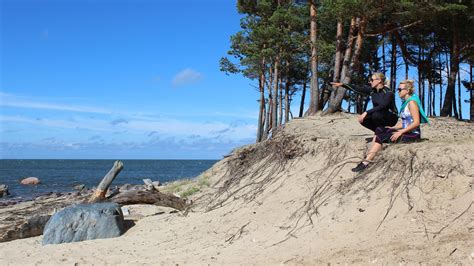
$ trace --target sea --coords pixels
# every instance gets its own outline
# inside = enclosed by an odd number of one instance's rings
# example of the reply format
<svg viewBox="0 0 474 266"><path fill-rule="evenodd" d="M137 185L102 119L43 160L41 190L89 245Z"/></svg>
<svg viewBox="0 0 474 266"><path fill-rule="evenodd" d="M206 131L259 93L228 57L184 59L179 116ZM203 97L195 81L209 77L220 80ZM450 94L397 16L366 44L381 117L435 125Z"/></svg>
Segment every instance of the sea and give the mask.
<svg viewBox="0 0 474 266"><path fill-rule="evenodd" d="M39 196L54 192L64 193L74 191L73 186L83 184L89 189L97 185L113 166L115 160L30 160L14 160L4 159L0 161L0 184L4 184L8 186L10 195L0 200L9 200L14 199L29 200ZM208 169L218 161L215 160L122 160L124 168L114 180L110 187L119 186L125 184L143 184L143 179L149 179L163 183L183 179L187 179L195 177ZM36 177L40 179L40 184L32 186L21 185L20 182L25 177Z"/></svg>

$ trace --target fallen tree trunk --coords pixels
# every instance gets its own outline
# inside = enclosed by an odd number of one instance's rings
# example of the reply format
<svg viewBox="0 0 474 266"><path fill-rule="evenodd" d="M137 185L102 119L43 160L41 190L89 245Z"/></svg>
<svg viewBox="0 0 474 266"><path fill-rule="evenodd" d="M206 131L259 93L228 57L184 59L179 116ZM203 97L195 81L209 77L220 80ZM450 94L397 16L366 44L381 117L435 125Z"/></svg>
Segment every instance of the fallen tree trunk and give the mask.
<svg viewBox="0 0 474 266"><path fill-rule="evenodd" d="M111 201L117 203L121 205L142 204L150 204L167 207L173 208L181 211L185 209L189 204L187 200L173 195L160 192L156 190L129 190L127 191L121 192L108 199Z"/></svg>

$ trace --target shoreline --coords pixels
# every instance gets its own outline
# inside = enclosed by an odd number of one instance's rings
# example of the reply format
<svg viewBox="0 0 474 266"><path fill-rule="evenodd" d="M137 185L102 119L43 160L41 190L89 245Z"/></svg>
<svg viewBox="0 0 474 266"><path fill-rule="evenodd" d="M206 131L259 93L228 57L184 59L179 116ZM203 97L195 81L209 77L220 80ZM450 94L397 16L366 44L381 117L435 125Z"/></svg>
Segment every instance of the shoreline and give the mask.
<svg viewBox="0 0 474 266"><path fill-rule="evenodd" d="M46 159L42 160L7 160L10 162L0 164L0 184L4 184L8 186L10 195L5 197L1 197L0 201L13 200L32 200L36 197L46 195L50 193L69 193L77 191L74 187L78 185L83 185L88 189L96 187L101 179L107 172L113 164L114 160L53 160ZM124 163L124 168L114 182L111 187L127 185L125 184L138 185L143 184L143 179L150 179L166 183L177 180L190 179L197 177L218 161L212 160L135 160L131 161L127 160ZM20 184L20 181L27 177L36 177L40 179L40 183L36 185L32 185L28 186Z"/></svg>

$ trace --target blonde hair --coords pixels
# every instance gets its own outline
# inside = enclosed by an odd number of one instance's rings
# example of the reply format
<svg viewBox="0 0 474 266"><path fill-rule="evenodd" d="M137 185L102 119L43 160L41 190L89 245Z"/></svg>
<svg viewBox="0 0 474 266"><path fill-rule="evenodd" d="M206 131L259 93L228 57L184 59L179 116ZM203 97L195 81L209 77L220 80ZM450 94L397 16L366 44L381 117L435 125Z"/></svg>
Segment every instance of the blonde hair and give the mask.
<svg viewBox="0 0 474 266"><path fill-rule="evenodd" d="M409 95L413 95L415 92L414 83L416 82L413 80L404 80L400 82L400 84L404 84L405 85L405 89L407 89Z"/></svg>
<svg viewBox="0 0 474 266"><path fill-rule="evenodd" d="M383 73L379 72L376 72L372 74L372 76L376 76L379 79L384 83L384 86L389 87L390 87L390 82Z"/></svg>

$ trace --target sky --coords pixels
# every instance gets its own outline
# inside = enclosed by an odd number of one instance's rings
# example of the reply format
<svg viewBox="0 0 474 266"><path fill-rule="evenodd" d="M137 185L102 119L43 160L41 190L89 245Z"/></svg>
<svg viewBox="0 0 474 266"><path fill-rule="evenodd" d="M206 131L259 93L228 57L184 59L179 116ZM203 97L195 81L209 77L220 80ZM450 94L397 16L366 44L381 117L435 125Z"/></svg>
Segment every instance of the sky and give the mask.
<svg viewBox="0 0 474 266"><path fill-rule="evenodd" d="M0 158L6 159L220 159L232 149L255 141L258 107L258 93L252 82L237 75L227 75L219 71L219 59L229 51L230 36L240 29L240 17L236 9L236 2L229 0L116 0L1 0Z"/></svg>
<svg viewBox="0 0 474 266"><path fill-rule="evenodd" d="M219 159L237 147L255 142L257 126L259 94L255 83L238 75L227 75L219 71L219 60L230 49L230 36L240 30L240 16L237 12L235 0L0 0L0 159ZM299 96L295 96L292 108L294 114L298 113ZM463 117L468 117L468 106L464 104ZM469 98L464 91L463 100ZM461 72L463 79L467 72Z"/></svg>

